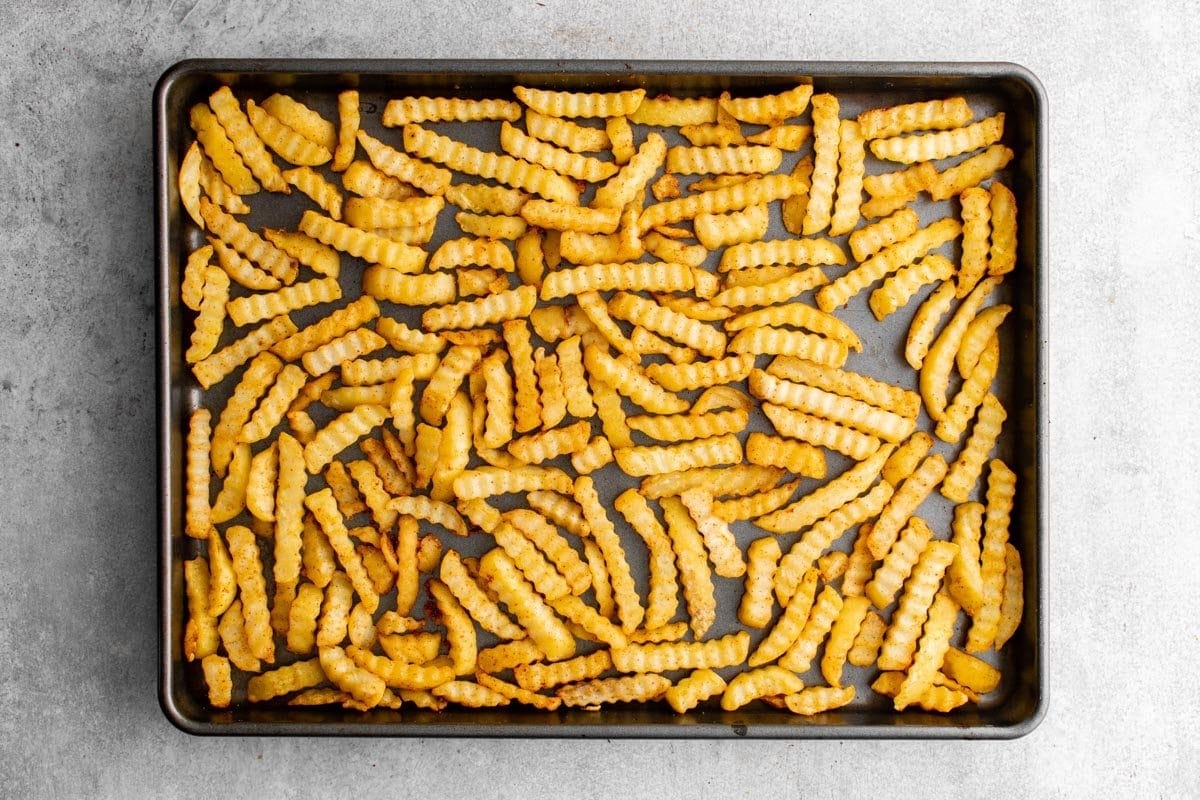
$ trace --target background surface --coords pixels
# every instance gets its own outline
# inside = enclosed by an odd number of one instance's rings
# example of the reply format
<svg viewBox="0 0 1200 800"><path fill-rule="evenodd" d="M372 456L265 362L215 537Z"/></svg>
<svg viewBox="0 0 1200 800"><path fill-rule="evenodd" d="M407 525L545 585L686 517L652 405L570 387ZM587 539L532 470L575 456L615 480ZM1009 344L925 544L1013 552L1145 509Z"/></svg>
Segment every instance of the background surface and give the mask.
<svg viewBox="0 0 1200 800"><path fill-rule="evenodd" d="M1200 386L1195 354L1200 183L1197 3L1009 3L1004 11L979 2L830 5L713 3L411 2L359 2L337 13L325 2L19 3L0 0L0 494L0 797L491 796L656 797L872 796L1147 797L1193 796L1200 778L1200 699L1189 673L1198 656L1197 417L1190 410ZM156 700L154 360L150 97L157 76L180 58L248 56L913 60L1003 60L1021 63L1040 77L1050 97L1050 357L1049 714L1034 734L1015 742L555 742L419 740L198 739L177 732L163 717Z"/></svg>

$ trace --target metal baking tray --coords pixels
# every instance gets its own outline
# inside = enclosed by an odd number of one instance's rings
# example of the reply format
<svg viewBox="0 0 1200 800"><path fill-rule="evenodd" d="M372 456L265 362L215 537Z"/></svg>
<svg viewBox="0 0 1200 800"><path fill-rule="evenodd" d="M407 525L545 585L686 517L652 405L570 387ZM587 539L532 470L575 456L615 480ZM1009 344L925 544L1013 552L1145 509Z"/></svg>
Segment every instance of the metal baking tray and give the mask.
<svg viewBox="0 0 1200 800"><path fill-rule="evenodd" d="M636 738L1015 738L1035 729L1046 711L1046 471L1044 463L1047 329L1046 280L1047 99L1033 74L1014 64L819 62L268 60L186 60L165 71L153 94L157 274L160 642L159 651L159 701L169 721L188 733L210 735L318 735ZM1023 557L1026 616L1002 655L1003 684L980 704L945 715L892 710L886 699L863 692L847 709L806 719L756 703L734 713L705 708L680 717L664 705L607 707L599 713L566 710L551 714L514 707L477 711L451 708L439 713L415 710L358 712L273 705L215 710L208 707L198 665L185 663L180 650L185 608L181 563L196 553L197 543L183 535L183 444L187 414L204 400L219 409L231 387L223 385L205 400L183 361L187 332L179 298L180 267L187 252L202 240L179 206L175 175L191 136L186 110L222 84L230 84L242 99L286 90L336 120L335 93L346 88L360 89L364 128L395 144L399 135L378 125L386 98L407 95L509 96L514 84L592 92L644 86L650 95L713 96L722 91L751 95L780 91L800 81L839 95L843 118L870 107L963 94L980 117L1001 109L1007 114L1004 140L1017 154L1002 176L1015 192L1019 207L1019 268L1006 279L1002 299L1015 309L1001 339L1004 366L994 388L1010 413L998 450L1018 474L1018 495L1010 532ZM916 376L902 364L899 349L917 301L880 324L870 316L863 293L838 313L863 337L865 348L846 365L913 388ZM721 635L737 625L732 613L741 581L718 581L718 603L725 611L709 635ZM285 225L277 197L256 196L251 223ZM931 509L933 498L921 511L943 531L949 521L948 508ZM861 687L870 681L871 670L847 666L847 676ZM743 548L753 536L745 525L734 529ZM644 595L646 570L630 559ZM440 226L431 247L453 234ZM776 219L767 238L786 236ZM843 466L835 457L830 462L831 477ZM301 327L312 319L302 313L293 316ZM613 487L601 477L602 496Z"/></svg>

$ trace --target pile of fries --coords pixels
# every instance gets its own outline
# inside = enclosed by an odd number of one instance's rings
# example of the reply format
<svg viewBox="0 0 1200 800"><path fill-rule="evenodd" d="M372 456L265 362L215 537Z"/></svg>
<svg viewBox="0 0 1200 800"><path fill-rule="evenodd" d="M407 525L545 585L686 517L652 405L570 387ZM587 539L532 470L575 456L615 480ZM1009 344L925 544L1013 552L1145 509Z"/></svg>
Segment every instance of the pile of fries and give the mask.
<svg viewBox="0 0 1200 800"><path fill-rule="evenodd" d="M386 102L375 137L363 129L358 92L341 92L334 122L287 94L240 100L225 86L189 111L194 135L178 171L180 202L207 242L187 255L179 291L192 331L185 357L206 399L188 417L185 502L187 622L182 652L200 665L213 707L259 703L396 709L525 705L545 711L664 700L678 713L759 703L808 716L870 700L865 686L901 709L947 712L999 689L998 652L1015 633L1023 615L1022 560L1008 537L1017 479L992 453L1007 413L991 390L1001 362L999 329L1011 307L989 302L1017 263L1015 196L997 177L1014 155L1003 143L1004 113L979 120L963 97L908 103L842 118L837 96L802 85L768 97L652 98L640 89L590 95L515 86L512 99L402 97ZM834 313L869 288L868 308L880 321L923 296L903 345L851 327ZM918 392L845 367L870 347L904 352ZM254 228L242 220L260 191L292 195L293 229ZM950 529L937 531L919 513L937 490L954 508ZM449 134L478 125L496 144L481 150ZM741 587L737 609L717 607L721 581ZM787 237L763 239L778 218Z"/></svg>

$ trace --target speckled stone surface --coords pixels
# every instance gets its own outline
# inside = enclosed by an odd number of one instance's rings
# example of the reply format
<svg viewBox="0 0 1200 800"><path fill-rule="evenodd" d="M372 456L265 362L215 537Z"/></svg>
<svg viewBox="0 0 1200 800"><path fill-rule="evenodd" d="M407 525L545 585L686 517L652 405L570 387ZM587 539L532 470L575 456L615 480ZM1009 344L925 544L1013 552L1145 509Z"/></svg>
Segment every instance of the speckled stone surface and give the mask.
<svg viewBox="0 0 1200 800"><path fill-rule="evenodd" d="M1200 390L1195 309L1200 298L1200 194L1198 10L1196 3L1120 4L1099 9L1088 3L956 3L756 4L688 2L667 9L641 2L356 3L335 14L321 2L22 3L0 0L0 452L0 797L409 797L729 797L823 796L1188 797L1200 786L1200 696L1191 675L1200 647L1197 418L1190 408ZM1037 73L1050 96L1050 341L1049 713L1035 733L1013 742L630 742L407 740L199 739L178 732L164 719L156 699L156 568L150 98L155 80L175 60L203 56L717 58L1015 61Z"/></svg>

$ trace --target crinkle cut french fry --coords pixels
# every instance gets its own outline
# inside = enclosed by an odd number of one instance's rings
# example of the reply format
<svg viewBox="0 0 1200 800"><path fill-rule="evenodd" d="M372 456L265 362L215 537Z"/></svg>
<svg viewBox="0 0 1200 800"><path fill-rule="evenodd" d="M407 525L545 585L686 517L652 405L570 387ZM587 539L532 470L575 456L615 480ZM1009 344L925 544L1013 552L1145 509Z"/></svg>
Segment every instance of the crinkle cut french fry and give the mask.
<svg viewBox="0 0 1200 800"><path fill-rule="evenodd" d="M908 580L885 636L877 664L883 670L907 669L911 663L921 629L947 567L955 557L957 546L950 542L942 541L930 541Z"/></svg>
<svg viewBox="0 0 1200 800"><path fill-rule="evenodd" d="M454 495L461 499L485 498L507 493L526 492L538 489L566 493L572 492L572 482L567 474L558 469L532 466L522 466L510 468L484 467L466 470L454 480Z"/></svg>
<svg viewBox="0 0 1200 800"><path fill-rule="evenodd" d="M630 123L660 127L676 127L712 123L716 123L718 103L716 98L679 98L661 95L656 97L646 97L629 116Z"/></svg>
<svg viewBox="0 0 1200 800"><path fill-rule="evenodd" d="M247 100L246 113L253 128L262 142L288 162L297 165L315 166L326 163L332 158L332 152L320 145L306 138L256 104L251 100Z"/></svg>
<svg viewBox="0 0 1200 800"><path fill-rule="evenodd" d="M872 283L880 279L923 256L930 251L958 237L961 232L961 227L958 221L952 218L942 218L919 230L908 238L886 248L816 292L817 305L823 310L829 312L841 306Z"/></svg>
<svg viewBox="0 0 1200 800"><path fill-rule="evenodd" d="M333 312L321 320L291 335L272 346L271 351L288 362L301 358L306 353L339 337L367 323L379 315L380 309L375 299L369 296L364 296Z"/></svg>
<svg viewBox="0 0 1200 800"><path fill-rule="evenodd" d="M479 576L484 586L490 586L547 658L558 660L569 658L575 654L575 642L567 628L529 584L503 549L495 548L484 555L480 562Z"/></svg>
<svg viewBox="0 0 1200 800"><path fill-rule="evenodd" d="M745 561L727 522L718 518L712 513L713 497L711 491L705 488L696 488L683 492L679 498L688 511L702 535L716 574L724 577L735 578L743 576L746 569Z"/></svg>
<svg viewBox="0 0 1200 800"><path fill-rule="evenodd" d="M551 603L557 599L571 594L571 589L565 580L536 548L530 540L522 534L508 521L502 521L492 533L496 542L504 551L542 598Z"/></svg>
<svg viewBox="0 0 1200 800"><path fill-rule="evenodd" d="M864 261L885 247L890 246L909 237L919 229L919 218L916 212L910 208L903 208L890 215L851 233L849 239L849 245L855 260L859 262Z"/></svg>
<svg viewBox="0 0 1200 800"><path fill-rule="evenodd" d="M807 672L819 646L825 639L839 615L842 607L842 598L832 586L826 585L814 602L803 628L792 644L779 660L779 666L797 673Z"/></svg>
<svg viewBox="0 0 1200 800"><path fill-rule="evenodd" d="M754 360L753 354L745 353L708 361L700 361L689 364L649 364L645 371L648 377L660 384L667 390L676 392L736 382L745 379L753 368Z"/></svg>
<svg viewBox="0 0 1200 800"><path fill-rule="evenodd" d="M188 618L185 628L183 646L185 657L190 661L201 659L216 652L219 642L219 637L216 619L210 611L209 604L209 584L210 574L208 560L202 557L184 561L185 592L187 596Z"/></svg>
<svg viewBox="0 0 1200 800"><path fill-rule="evenodd" d="M673 147L668 150L666 161L666 172L685 175L702 174L759 174L773 172L781 163L782 153L778 148L750 145L730 147Z"/></svg>
<svg viewBox="0 0 1200 800"><path fill-rule="evenodd" d="M870 144L872 152L877 158L905 163L911 163L940 160L988 146L999 140L1003 134L1005 114L1001 112L991 117L960 127L930 133L874 139Z"/></svg>
<svg viewBox="0 0 1200 800"><path fill-rule="evenodd" d="M541 410L535 366L530 339L531 335L528 323L524 320L510 320L504 322L502 326L504 339L513 363L515 398L515 431L523 433L537 428L541 423Z"/></svg>
<svg viewBox="0 0 1200 800"><path fill-rule="evenodd" d="M338 110L339 122L337 132L337 142L333 152L333 158L330 167L334 172L340 172L346 169L354 158L356 145L356 137L359 132L360 121L359 94L357 90L347 90L338 94Z"/></svg>
<svg viewBox="0 0 1200 800"><path fill-rule="evenodd" d="M991 194L987 189L980 187L972 187L963 191L960 195L963 236L961 261L958 274L956 296L960 298L965 297L984 275L988 267L988 246L990 231L990 206Z"/></svg>
<svg viewBox="0 0 1200 800"><path fill-rule="evenodd" d="M185 514L185 531L190 538L208 538L211 525L210 488L209 466L210 460L211 412L207 409L201 408L193 411L189 417L189 426L186 441Z"/></svg>
<svg viewBox="0 0 1200 800"><path fill-rule="evenodd" d="M538 291L532 286L521 286L516 288L487 295L479 299L426 309L422 317L423 327L430 332L449 328L454 329L475 328L507 320L526 317L535 305Z"/></svg>
<svg viewBox="0 0 1200 800"><path fill-rule="evenodd" d="M740 331L728 345L728 349L733 352L792 356L834 367L842 367L848 355L848 348L844 343L816 334L767 326L760 326Z"/></svg>
<svg viewBox="0 0 1200 800"><path fill-rule="evenodd" d="M674 617L677 609L677 572L670 540L644 497L635 490L629 488L614 500L614 508L623 515L644 542L649 553L650 589L644 623L647 628L656 628L666 624ZM655 670L635 670L640 671L659 671Z"/></svg>
<svg viewBox="0 0 1200 800"><path fill-rule="evenodd" d="M362 281L364 293L376 298L403 305L435 305L453 301L456 296L456 283L453 275L448 272L414 275L377 265L372 265L365 270Z"/></svg>
<svg viewBox="0 0 1200 800"><path fill-rule="evenodd" d="M917 130L941 130L960 127L971 121L973 113L964 97L953 97L945 99L917 102L863 111L858 117L865 138L871 139L891 137Z"/></svg>
<svg viewBox="0 0 1200 800"><path fill-rule="evenodd" d="M795 410L789 407L767 402L762 407L764 412L775 428L781 435L806 441L817 446L825 447L858 461L862 461L880 449L880 438L826 419Z"/></svg>
<svg viewBox="0 0 1200 800"><path fill-rule="evenodd" d="M850 426L864 433L876 436L885 441L897 442L908 436L912 431L915 423L912 419L856 399L804 384L784 380L761 370L754 370L750 376L750 389L752 394L766 402L775 403L843 425Z"/></svg>
<svg viewBox="0 0 1200 800"><path fill-rule="evenodd" d="M617 671L638 673L671 671L681 669L721 668L743 663L746 659L749 649L749 634L743 631L716 639L689 643L679 642L632 644L624 648L614 649L612 653L613 666Z"/></svg>
<svg viewBox="0 0 1200 800"><path fill-rule="evenodd" d="M678 495L689 489L715 486L719 486L722 496L746 495L765 490L776 484L785 474L782 468L749 464L736 464L732 466L688 469L650 476L642 481L639 490L647 499L657 499Z"/></svg>
<svg viewBox="0 0 1200 800"><path fill-rule="evenodd" d="M669 537L676 555L680 580L693 631L697 639L702 637L716 620L716 600L707 554L702 537L686 507L677 496L662 497L661 503Z"/></svg>
<svg viewBox="0 0 1200 800"><path fill-rule="evenodd" d="M827 283L825 275L819 267L810 268L764 284L731 286L713 297L710 302L715 306L739 307L767 306L773 304L793 301L799 294Z"/></svg>
<svg viewBox="0 0 1200 800"><path fill-rule="evenodd" d="M945 200L974 185L978 185L1008 164L1014 156L1014 152L1004 145L994 144L982 152L938 174L937 178L928 187L931 198L936 201Z"/></svg>
<svg viewBox="0 0 1200 800"><path fill-rule="evenodd" d="M667 153L666 141L658 133L650 133L637 151L619 171L602 186L597 189L592 205L596 208L623 208L635 199L663 163ZM639 231L644 232L647 228L641 224L639 219Z"/></svg>
<svg viewBox="0 0 1200 800"><path fill-rule="evenodd" d="M921 554L933 536L933 532L921 518L913 516L909 521L902 533L885 557L869 583L865 586L865 594L877 608L882 609L889 605L917 562Z"/></svg>
<svg viewBox="0 0 1200 800"><path fill-rule="evenodd" d="M386 268L405 273L417 273L425 267L426 253L421 248L407 245L387 239L324 216L308 209L302 216L298 227L300 231L317 240L336 249Z"/></svg>
<svg viewBox="0 0 1200 800"><path fill-rule="evenodd" d="M915 369L921 369L930 347L938 333L937 325L953 303L955 291L951 281L943 281L934 292L929 295L919 308L910 325L905 348L905 357L908 364Z"/></svg>
<svg viewBox="0 0 1200 800"><path fill-rule="evenodd" d="M449 652L455 675L474 674L477 660L477 640L474 625L469 615L450 590L441 581L432 579L426 585L429 594L436 604L441 621L446 629L446 637L449 644ZM404 688L426 688L409 686Z"/></svg>
<svg viewBox="0 0 1200 800"><path fill-rule="evenodd" d="M874 290L869 297L869 306L877 320L881 321L904 305L925 285L930 283L949 281L953 275L954 265L941 254L933 253L928 255L920 261L902 268L886 278L879 288Z"/></svg>
<svg viewBox="0 0 1200 800"><path fill-rule="evenodd" d="M802 149L812 135L812 128L808 125L775 125L766 130L748 137L747 143L772 146L785 151L797 151Z"/></svg>
<svg viewBox="0 0 1200 800"><path fill-rule="evenodd" d="M739 463L742 459L742 449L739 441L732 433L664 446L635 446L614 449L614 454L619 466L627 475L638 477L674 472L695 468Z"/></svg>
<svg viewBox="0 0 1200 800"><path fill-rule="evenodd" d="M372 197L393 200L403 200L414 196L417 190L409 184L383 171L367 161L356 160L350 164L342 175L342 184L349 191L361 197ZM444 198L452 203L449 187ZM332 215L336 219L341 218L337 215Z"/></svg>
<svg viewBox="0 0 1200 800"><path fill-rule="evenodd" d="M598 263L553 271L544 278L540 294L542 300L552 300L588 292L613 290L667 292L691 291L695 285L694 272L684 264L668 262L628 262L624 263Z"/></svg>
<svg viewBox="0 0 1200 800"><path fill-rule="evenodd" d="M969 378L982 354L991 347L995 332L1013 308L1005 303L982 310L972 319L964 333L955 358L959 374L965 378Z"/></svg>
<svg viewBox="0 0 1200 800"><path fill-rule="evenodd" d="M388 100L382 115L382 124L386 127L398 127L409 123L432 121L453 121L462 122L500 119L514 121L521 117L521 108L517 102L498 99L471 99L447 97L410 97Z"/></svg>
<svg viewBox="0 0 1200 800"><path fill-rule="evenodd" d="M769 435L755 430L747 439L745 450L746 458L749 463L769 467L781 467L791 473L818 479L825 478L827 464L822 450L808 443Z"/></svg>
<svg viewBox="0 0 1200 800"><path fill-rule="evenodd" d="M926 457L913 473L901 484L873 528L867 543L875 559L884 558L894 543L901 529L909 520L923 501L932 493L945 475L947 466L943 456L936 453Z"/></svg>
<svg viewBox="0 0 1200 800"><path fill-rule="evenodd" d="M740 673L731 680L722 696L721 707L727 711L733 711L759 698L780 695L789 695L800 692L804 687L803 681L794 673L775 665L770 665Z"/></svg>
<svg viewBox="0 0 1200 800"><path fill-rule="evenodd" d="M734 271L758 266L782 264L787 265L844 265L846 261L845 253L834 241L823 239L785 239L737 244L728 248L723 254L718 268L721 272Z"/></svg>
<svg viewBox="0 0 1200 800"><path fill-rule="evenodd" d="M211 521L218 524L227 522L237 516L245 508L245 499L252 458L250 446L242 442L235 446L229 470L221 489L211 508Z"/></svg>
<svg viewBox="0 0 1200 800"><path fill-rule="evenodd" d="M576 153L601 151L610 147L609 137L604 129L584 126L563 118L543 114L530 108L525 114L525 126L530 135Z"/></svg>
<svg viewBox="0 0 1200 800"><path fill-rule="evenodd" d="M1024 607L1024 587L1023 572L1020 555L1011 542L1005 542L1005 580L1000 609L1000 617L993 645L998 652L1015 633L1022 619Z"/></svg>
<svg viewBox="0 0 1200 800"><path fill-rule="evenodd" d="M275 277L286 283L294 281L297 271L296 263L288 254L276 247L253 231L249 227L226 212L206 198L200 198L200 211L207 227L214 235L250 260L255 262Z"/></svg>
<svg viewBox="0 0 1200 800"><path fill-rule="evenodd" d="M501 126L500 141L501 148L511 156L549 170L560 176L568 176L577 180L595 183L611 177L619 170L617 165L560 148L532 137L507 122L502 122Z"/></svg>
<svg viewBox="0 0 1200 800"><path fill-rule="evenodd" d="M209 104L232 144L241 156L243 161L265 189L276 192L288 192L288 188L281 174L252 125L228 86L222 86L209 97Z"/></svg>
<svg viewBox="0 0 1200 800"><path fill-rule="evenodd" d="M213 245L209 244L198 248L190 253L185 264L183 278L180 288L180 299L184 305L194 311L199 311L203 298L206 270L211 261L214 251Z"/></svg>
<svg viewBox="0 0 1200 800"><path fill-rule="evenodd" d="M967 377L954 399L946 408L943 418L936 427L935 432L939 439L951 443L957 443L980 403L988 393L999 367L999 346L996 337L992 336L979 358L978 362Z"/></svg>
<svg viewBox="0 0 1200 800"><path fill-rule="evenodd" d="M640 215L638 226L642 232L688 219L692 219L701 214L714 214L745 209L751 206L786 198L803 188L805 184L791 176L781 175L768 175L761 178L751 179L735 185L648 206Z"/></svg>
<svg viewBox="0 0 1200 800"><path fill-rule="evenodd" d="M739 433L748 425L749 413L742 409L733 409L724 411L701 414L657 415L641 415L629 418L630 428L638 431L659 442L675 442L722 435L730 433Z"/></svg>
<svg viewBox="0 0 1200 800"><path fill-rule="evenodd" d="M444 164L451 169L487 179L493 179L512 188L536 194L546 199L578 204L579 193L574 184L567 178L541 166L505 155L482 151L413 124L404 125L404 148L418 157Z"/></svg>
<svg viewBox="0 0 1200 800"><path fill-rule="evenodd" d="M938 593L930 607L926 624L911 666L894 697L894 706L899 712L918 700L933 684L934 679L950 646L950 641L959 609L956 603L945 593Z"/></svg>
<svg viewBox="0 0 1200 800"><path fill-rule="evenodd" d="M305 498L305 505L311 511L324 532L339 561L366 609L373 613L379 602L379 597L358 553L355 549L329 489L324 489Z"/></svg>
<svg viewBox="0 0 1200 800"><path fill-rule="evenodd" d="M196 104L189 111L189 122L202 149L223 179L237 195L252 194L257 193L261 188L235 148L229 137L210 107L205 104Z"/></svg>
<svg viewBox="0 0 1200 800"><path fill-rule="evenodd" d="M768 517L757 520L760 527L770 524L782 531L793 531L803 529L859 496L873 484L894 449L892 445L886 445L878 451L819 488L811 492L788 507Z"/></svg>
<svg viewBox="0 0 1200 800"><path fill-rule="evenodd" d="M808 84L801 84L792 89L776 94L757 97L737 98L721 97L720 107L740 121L755 124L774 125L784 120L801 115L807 107L814 88Z"/></svg>
<svg viewBox="0 0 1200 800"><path fill-rule="evenodd" d="M637 295L620 292L609 302L609 309L613 316L636 323L682 344L694 348L710 358L722 358L725 352L725 336L717 329Z"/></svg>
<svg viewBox="0 0 1200 800"><path fill-rule="evenodd" d="M967 442L950 468L940 488L942 495L957 503L965 503L982 470L983 464L994 447L1007 415L1003 407L993 394L988 393L984 398Z"/></svg>
<svg viewBox="0 0 1200 800"><path fill-rule="evenodd" d="M702 213L695 217L694 226L697 238L703 247L711 251L725 246L754 241L765 235L769 226L769 218L766 204L755 204L745 208L717 214Z"/></svg>
<svg viewBox="0 0 1200 800"><path fill-rule="evenodd" d="M756 518L773 512L788 503L800 485L800 479L791 482L763 492L729 500L715 502L713 508L714 514L719 518L731 523Z"/></svg>
<svg viewBox="0 0 1200 800"><path fill-rule="evenodd" d="M828 227L833 205L840 137L839 104L837 98L830 94L820 94L812 97L812 108L814 143L814 165L803 227L804 235L812 235Z"/></svg>
<svg viewBox="0 0 1200 800"><path fill-rule="evenodd" d="M831 686L840 686L845 662L870 607L868 599L862 596L844 596L839 614L831 629L820 666L822 675Z"/></svg>
<svg viewBox="0 0 1200 800"><path fill-rule="evenodd" d="M300 166L282 173L286 182L296 188L329 214L332 219L341 220L343 199L341 194L335 185L326 180L321 173L307 166Z"/></svg>
<svg viewBox="0 0 1200 800"><path fill-rule="evenodd" d="M555 117L603 117L626 116L635 113L646 93L643 88L607 93L592 93L557 91L517 86L512 90L520 101L536 112Z"/></svg>
<svg viewBox="0 0 1200 800"><path fill-rule="evenodd" d="M835 236L846 234L854 229L860 218L860 208L862 200L862 183L865 167L865 141L857 121L848 119L840 121L839 136L839 168L837 184L837 194L830 223L829 234Z"/></svg>
<svg viewBox="0 0 1200 800"><path fill-rule="evenodd" d="M239 588L247 640L254 656L268 663L273 663L275 650L267 602L266 589L258 546L253 533L243 526L233 525L226 532L230 553Z"/></svg>
<svg viewBox="0 0 1200 800"><path fill-rule="evenodd" d="M856 689L852 686L838 688L832 687L809 687L797 693L786 695L785 702L787 709L793 713L805 716L811 716L848 705L854 698Z"/></svg>
<svg viewBox="0 0 1200 800"><path fill-rule="evenodd" d="M999 181L994 180L990 186L990 214L992 222L991 241L987 270L989 275L1001 275L1013 270L1016 266L1017 232L1017 208L1014 194L1009 188Z"/></svg>
<svg viewBox="0 0 1200 800"><path fill-rule="evenodd" d="M983 606L983 583L980 561L980 540L985 509L982 504L975 502L962 502L955 507L952 525L953 541L959 548L946 572L946 586L951 595L970 616L975 617Z"/></svg>
<svg viewBox="0 0 1200 800"><path fill-rule="evenodd" d="M1009 527L1015 492L1016 475L1002 461L994 458L990 463L982 545L982 604L968 633L966 649L968 653L982 652L992 647L1001 622L1001 608L1005 586L1006 554L1005 547L1009 538Z"/></svg>
<svg viewBox="0 0 1200 800"><path fill-rule="evenodd" d="M705 668L693 672L665 692L665 699L677 713L682 714L686 713L701 703L723 692L728 684L713 670Z"/></svg>
<svg viewBox="0 0 1200 800"><path fill-rule="evenodd" d="M231 321L238 326L250 324L309 306L333 301L341 298L341 290L337 279L328 277L285 287L275 292L256 294L236 298L228 302L228 310ZM222 271L214 270L224 278L227 287L229 278Z"/></svg>
<svg viewBox="0 0 1200 800"><path fill-rule="evenodd" d="M671 686L670 680L658 674L640 673L618 678L599 679L562 687L556 692L565 706L592 708L604 703L625 702L646 702L660 698Z"/></svg>
<svg viewBox="0 0 1200 800"><path fill-rule="evenodd" d="M751 628L764 628L771 621L774 604L772 589L774 573L782 553L778 540L774 537L769 536L754 540L747 549L747 569L745 577L743 594L738 609L738 618L741 623Z"/></svg>
<svg viewBox="0 0 1200 800"><path fill-rule="evenodd" d="M608 384L641 407L653 413L681 413L687 409L688 403L681 398L667 391L647 377L637 364L624 355L614 358L598 345L588 345L584 351L584 362L589 374Z"/></svg>
<svg viewBox="0 0 1200 800"><path fill-rule="evenodd" d="M920 396L916 393L862 374L795 358L781 356L773 360L767 369L768 373L782 379L794 381L859 400L908 418L915 418L920 412Z"/></svg>
<svg viewBox="0 0 1200 800"><path fill-rule="evenodd" d="M609 575L622 629L627 633L639 627L645 614L633 580L626 554L619 537L600 500L593 481L589 476L580 476L575 480L573 493L582 510L589 527L591 537L601 550Z"/></svg>
<svg viewBox="0 0 1200 800"><path fill-rule="evenodd" d="M958 349L969 326L979 309L1002 279L993 277L983 279L959 305L950 321L933 342L921 363L919 387L927 412L934 421L940 422L945 415L946 403L946 393L950 375Z"/></svg>

